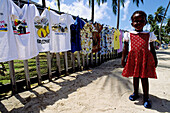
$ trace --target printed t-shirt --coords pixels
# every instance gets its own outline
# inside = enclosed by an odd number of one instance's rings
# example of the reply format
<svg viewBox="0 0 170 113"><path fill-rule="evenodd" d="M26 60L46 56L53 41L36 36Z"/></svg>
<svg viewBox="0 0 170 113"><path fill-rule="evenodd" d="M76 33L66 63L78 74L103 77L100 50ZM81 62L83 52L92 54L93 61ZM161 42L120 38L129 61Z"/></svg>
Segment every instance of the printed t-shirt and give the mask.
<svg viewBox="0 0 170 113"><path fill-rule="evenodd" d="M86 55L91 53L92 51L92 43L93 45L92 36L92 31L93 29L92 24L88 23L86 23L81 31L80 35L81 37L81 42L82 52L81 50L82 54Z"/></svg>
<svg viewBox="0 0 170 113"><path fill-rule="evenodd" d="M118 53L122 52L122 46L123 48L122 41L123 33L120 29L120 34L119 39L120 47L117 51Z"/></svg>
<svg viewBox="0 0 170 113"><path fill-rule="evenodd" d="M49 22L50 18L50 11L47 10L49 9L45 9L42 13L41 16L35 18L34 21L36 31L37 41L38 48L39 52L46 52L51 50L50 44L50 40L51 36L50 37L51 30L51 26Z"/></svg>
<svg viewBox="0 0 170 113"><path fill-rule="evenodd" d="M116 31L115 29L114 36L114 48L115 50L120 49L120 44L119 40L120 32L118 28Z"/></svg>
<svg viewBox="0 0 170 113"><path fill-rule="evenodd" d="M17 15L20 10L20 8L11 0L0 0L0 6L1 4L0 11L0 62L4 62L17 59L18 58L17 51L16 40L15 40L13 31L11 21L11 16Z"/></svg>
<svg viewBox="0 0 170 113"><path fill-rule="evenodd" d="M33 4L29 4L29 7L26 3L21 10L21 14L20 12L18 19L16 19L12 18L13 28L17 44L18 55L18 59L20 60L24 60L29 59L38 55L37 41L35 32L34 19L36 16L40 16L38 11L35 5Z"/></svg>
<svg viewBox="0 0 170 113"><path fill-rule="evenodd" d="M93 45L92 52L96 52L100 51L101 47L100 48L101 36L101 31L103 28L103 26L101 24L97 23L94 24L94 29L92 33L93 37Z"/></svg>
<svg viewBox="0 0 170 113"><path fill-rule="evenodd" d="M56 19L56 24L53 24L52 27L52 42L53 44L51 52L53 53L56 52L62 52L66 51L71 50L71 40L70 25L74 23L74 20L72 16L67 14L63 14L59 16L59 23Z"/></svg>
<svg viewBox="0 0 170 113"><path fill-rule="evenodd" d="M74 53L75 51L79 51L82 50L81 46L80 31L84 26L85 24L85 22L78 17L76 17L76 19L75 23L71 25L71 52Z"/></svg>

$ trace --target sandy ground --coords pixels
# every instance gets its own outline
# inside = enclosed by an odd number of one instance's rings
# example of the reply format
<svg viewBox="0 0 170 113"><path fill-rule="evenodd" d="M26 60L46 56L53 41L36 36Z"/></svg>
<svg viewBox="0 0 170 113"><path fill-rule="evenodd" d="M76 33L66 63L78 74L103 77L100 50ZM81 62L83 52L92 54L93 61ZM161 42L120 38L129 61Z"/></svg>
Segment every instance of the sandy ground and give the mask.
<svg viewBox="0 0 170 113"><path fill-rule="evenodd" d="M121 76L122 71L123 69L120 64L120 59L115 59L104 63L97 67L91 69L87 71L83 71L72 74L69 76L58 79L53 82L49 82L44 84L43 86L39 86L29 91L26 91L15 95L7 99L0 101L0 112L25 113L159 113L161 112L166 113L170 113L170 68L170 49L168 50L157 50L158 61L159 60L157 71L158 79L149 79L150 85L150 98L152 102L152 108L148 109L144 108L142 104L142 88L140 82L140 98L135 101L129 101L128 96L133 93L132 82L132 78L125 78Z"/></svg>

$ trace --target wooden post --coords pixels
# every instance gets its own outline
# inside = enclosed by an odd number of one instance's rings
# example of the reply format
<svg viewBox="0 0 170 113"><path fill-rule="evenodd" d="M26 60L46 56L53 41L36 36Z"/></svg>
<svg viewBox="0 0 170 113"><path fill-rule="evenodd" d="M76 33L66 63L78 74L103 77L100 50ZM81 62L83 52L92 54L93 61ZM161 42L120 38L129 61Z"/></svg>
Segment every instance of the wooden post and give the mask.
<svg viewBox="0 0 170 113"><path fill-rule="evenodd" d="M39 85L43 84L40 82L42 81L41 77L40 68L39 55L37 55L36 58L36 68L38 81L38 85Z"/></svg>
<svg viewBox="0 0 170 113"><path fill-rule="evenodd" d="M65 70L66 75L68 75L68 63L67 56L67 52L68 51L64 52L64 58Z"/></svg>
<svg viewBox="0 0 170 113"><path fill-rule="evenodd" d="M80 70L81 69L80 60L80 51L78 51L77 54L78 68Z"/></svg>
<svg viewBox="0 0 170 113"><path fill-rule="evenodd" d="M101 65L102 61L101 63L102 57L102 56L100 52L99 54L99 62Z"/></svg>
<svg viewBox="0 0 170 113"><path fill-rule="evenodd" d="M106 53L105 56L105 61L107 61L107 54L109 53Z"/></svg>
<svg viewBox="0 0 170 113"><path fill-rule="evenodd" d="M88 69L89 64L88 53L86 56L86 66Z"/></svg>
<svg viewBox="0 0 170 113"><path fill-rule="evenodd" d="M46 5L46 4L45 0L42 0L42 5L45 9Z"/></svg>
<svg viewBox="0 0 170 113"><path fill-rule="evenodd" d="M98 64L98 52L95 52L95 63L97 67Z"/></svg>
<svg viewBox="0 0 170 113"><path fill-rule="evenodd" d="M51 66L51 58L49 50L47 53L47 65L48 69L49 81L52 81L52 77Z"/></svg>
<svg viewBox="0 0 170 113"><path fill-rule="evenodd" d="M61 71L60 60L60 54L58 53L56 53L56 60L57 62L56 63L59 76L61 75Z"/></svg>
<svg viewBox="0 0 170 113"><path fill-rule="evenodd" d="M91 66L93 66L93 53L91 53L90 56L91 62Z"/></svg>
<svg viewBox="0 0 170 113"><path fill-rule="evenodd" d="M29 72L28 65L28 60L23 60L24 66L25 75L26 83L26 87L27 89L31 89L30 80Z"/></svg>
<svg viewBox="0 0 170 113"><path fill-rule="evenodd" d="M85 69L85 57L83 53L82 55L82 59L83 69Z"/></svg>
<svg viewBox="0 0 170 113"><path fill-rule="evenodd" d="M12 61L10 61L8 62L9 66L10 77L11 81L12 90L12 94L16 94L17 92L17 88L15 76L14 65L13 59Z"/></svg>
<svg viewBox="0 0 170 113"><path fill-rule="evenodd" d="M112 50L112 56L111 54L113 60L114 56L114 47Z"/></svg>
<svg viewBox="0 0 170 113"><path fill-rule="evenodd" d="M72 65L73 72L75 72L75 57L74 53L71 53L71 57Z"/></svg>

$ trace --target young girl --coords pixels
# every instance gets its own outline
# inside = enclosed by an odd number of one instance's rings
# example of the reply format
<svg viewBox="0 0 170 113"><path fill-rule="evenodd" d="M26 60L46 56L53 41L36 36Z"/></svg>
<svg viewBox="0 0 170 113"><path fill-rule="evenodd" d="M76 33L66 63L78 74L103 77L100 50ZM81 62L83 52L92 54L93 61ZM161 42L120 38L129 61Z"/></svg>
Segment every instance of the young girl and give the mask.
<svg viewBox="0 0 170 113"><path fill-rule="evenodd" d="M141 11L135 11L131 17L131 21L132 21L131 25L135 28L135 31L125 33L124 36L124 47L122 55L121 63L124 68L122 75L125 77L129 77L133 76L133 84L134 90L133 94L129 96L129 99L132 101L136 100L139 96L138 97L139 82L139 78L141 78L142 85L143 89L143 98L144 102L143 104L145 108L151 108L151 103L149 99L149 87L148 78L157 78L155 68L156 70L157 64L157 59L155 49L153 45L153 41L154 41L157 39L153 32L144 32L143 29L147 22L147 16L145 12ZM126 60L126 58L127 54L128 56ZM129 44L129 48L128 47ZM128 52L129 49L129 53Z"/></svg>

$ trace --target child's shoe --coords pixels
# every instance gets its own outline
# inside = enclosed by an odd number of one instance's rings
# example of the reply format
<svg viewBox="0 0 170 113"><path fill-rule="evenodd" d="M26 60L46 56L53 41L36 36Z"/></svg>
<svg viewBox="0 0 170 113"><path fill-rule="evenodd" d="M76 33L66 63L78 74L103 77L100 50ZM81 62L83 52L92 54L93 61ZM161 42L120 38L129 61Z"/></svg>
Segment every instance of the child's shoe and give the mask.
<svg viewBox="0 0 170 113"><path fill-rule="evenodd" d="M131 101L135 101L138 97L139 98L138 94L133 93L133 94L129 96L129 98Z"/></svg>
<svg viewBox="0 0 170 113"><path fill-rule="evenodd" d="M144 102L144 104L143 104L145 108L151 108L151 103L150 99L145 99Z"/></svg>

